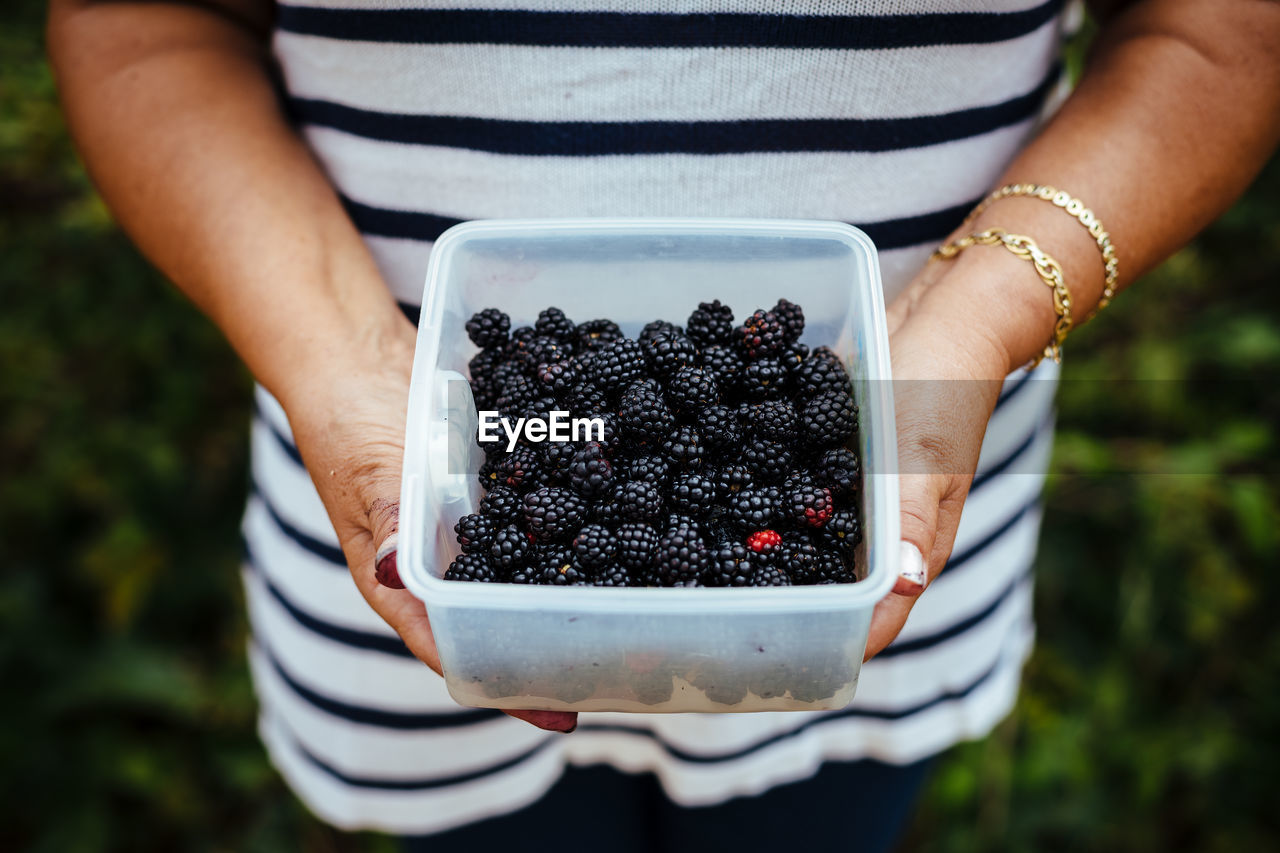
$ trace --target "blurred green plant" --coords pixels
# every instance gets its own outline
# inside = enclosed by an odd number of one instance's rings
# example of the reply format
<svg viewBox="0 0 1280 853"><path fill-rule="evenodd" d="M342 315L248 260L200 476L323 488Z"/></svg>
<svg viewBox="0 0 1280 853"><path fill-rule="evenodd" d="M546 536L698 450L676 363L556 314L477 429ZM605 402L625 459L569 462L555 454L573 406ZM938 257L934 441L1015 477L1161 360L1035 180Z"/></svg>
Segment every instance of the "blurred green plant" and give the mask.
<svg viewBox="0 0 1280 853"><path fill-rule="evenodd" d="M317 822L288 794L259 745L245 658L237 525L245 491L249 379L217 333L144 262L111 224L69 147L41 47L42 2L13 0L0 9L0 445L0 768L0 849L43 851L371 851L392 849L384 837L342 834ZM1267 850L1280 848L1280 813L1274 807L1273 764L1280 756L1280 634L1273 630L1280 560L1276 435L1280 409L1280 163L1275 161L1246 197L1205 234L1071 339L1037 584L1039 639L1016 714L989 739L953 750L934 777L906 846L914 850Z"/></svg>

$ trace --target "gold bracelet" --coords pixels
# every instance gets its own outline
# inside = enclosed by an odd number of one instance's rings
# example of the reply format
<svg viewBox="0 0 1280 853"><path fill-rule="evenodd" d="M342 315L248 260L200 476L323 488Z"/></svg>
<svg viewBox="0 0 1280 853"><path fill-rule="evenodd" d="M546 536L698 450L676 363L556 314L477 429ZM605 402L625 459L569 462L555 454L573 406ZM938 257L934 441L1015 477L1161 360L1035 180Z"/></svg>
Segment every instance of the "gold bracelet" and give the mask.
<svg viewBox="0 0 1280 853"><path fill-rule="evenodd" d="M1078 220L1094 239L1102 255L1105 277L1103 293L1093 313L1107 306L1115 295L1118 281L1118 258L1108 233L1091 209L1087 208L1081 200L1051 186L1026 183L1017 183L1003 186L995 190L978 204L965 219L966 224L994 201L1012 196L1031 197L1049 201Z"/></svg>
<svg viewBox="0 0 1280 853"><path fill-rule="evenodd" d="M1009 233L1001 228L991 228L955 240L938 248L931 256L931 260L945 260L954 258L964 249L974 245L1001 245L1019 257L1031 261L1043 282L1052 289L1054 308L1057 315L1052 337L1042 353L1031 362L1031 367L1035 367L1046 357L1052 358L1054 362L1061 362L1061 346L1073 325L1071 313L1071 296L1065 284L1062 268L1056 260L1042 251L1030 237Z"/></svg>

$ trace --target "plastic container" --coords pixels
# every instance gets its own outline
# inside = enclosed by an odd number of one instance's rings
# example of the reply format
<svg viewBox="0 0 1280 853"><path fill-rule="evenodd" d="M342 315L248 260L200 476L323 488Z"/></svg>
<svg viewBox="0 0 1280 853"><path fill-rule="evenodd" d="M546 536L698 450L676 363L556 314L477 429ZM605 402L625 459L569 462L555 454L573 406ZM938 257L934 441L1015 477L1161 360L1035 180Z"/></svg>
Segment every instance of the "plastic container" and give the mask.
<svg viewBox="0 0 1280 853"><path fill-rule="evenodd" d="M897 479L891 475L897 451L889 383L890 372L881 284L874 246L864 233L841 223L812 221L619 219L479 221L452 227L437 241L430 259L410 392L402 492L399 569L408 588L426 603L449 691L460 704L483 707L589 711L722 712L831 709L845 706L854 695L874 605L890 590L897 572L899 521ZM858 584L732 589L550 587L444 581L442 575L458 552L451 529L459 517L475 509L482 494L475 475L483 456L475 442L476 418L463 374L476 349L466 336L463 323L476 311L495 305L510 314L514 326L530 324L547 305L559 306L576 322L607 316L631 336L656 317L682 323L699 302L718 298L732 306L739 318L784 296L801 304L808 320L803 342L830 346L846 360L861 415L856 439L863 465L863 541L856 555Z"/></svg>

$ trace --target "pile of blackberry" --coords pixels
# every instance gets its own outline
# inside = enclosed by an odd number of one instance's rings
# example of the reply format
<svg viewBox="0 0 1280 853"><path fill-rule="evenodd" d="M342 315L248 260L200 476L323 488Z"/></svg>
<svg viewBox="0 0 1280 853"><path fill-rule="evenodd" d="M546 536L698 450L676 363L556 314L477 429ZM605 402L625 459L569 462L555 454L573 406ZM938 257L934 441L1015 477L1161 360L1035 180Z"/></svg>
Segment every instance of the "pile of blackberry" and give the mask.
<svg viewBox="0 0 1280 853"><path fill-rule="evenodd" d="M700 304L682 327L657 319L631 339L607 318L575 325L558 307L542 311L533 325L512 329L509 316L494 307L478 312L465 324L469 337L481 350L470 362L471 389L478 409L498 411L503 418L548 418L552 410L567 410L572 418L601 418L606 428L598 441L520 443L508 453L506 441L481 444L487 455L478 475L486 493L477 513L463 517L454 528L462 552L444 575L450 580L558 585L635 586L776 586L856 582L852 554L861 537L858 512L859 458L848 446L857 428L857 412L846 370L832 349L799 343L805 322L802 307L784 299L736 324L732 310L718 301Z"/></svg>

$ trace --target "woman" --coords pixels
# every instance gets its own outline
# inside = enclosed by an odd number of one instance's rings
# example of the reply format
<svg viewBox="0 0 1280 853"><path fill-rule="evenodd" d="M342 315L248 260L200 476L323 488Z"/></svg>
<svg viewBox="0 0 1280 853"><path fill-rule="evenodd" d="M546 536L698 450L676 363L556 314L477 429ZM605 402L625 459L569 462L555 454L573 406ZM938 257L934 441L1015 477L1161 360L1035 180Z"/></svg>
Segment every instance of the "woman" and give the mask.
<svg viewBox="0 0 1280 853"><path fill-rule="evenodd" d="M327 821L422 836L439 849L491 840L564 840L568 832L640 849L836 842L856 823L868 850L889 845L929 757L959 739L982 736L1010 709L1031 636L1029 580L1056 365L1018 373L1103 302L1186 241L1241 193L1280 137L1280 6L1243 0L1149 0L1095 4L1103 28L1080 85L1045 123L1059 73L1062 3L1024 0L801 1L751 4L566 0L547 12L500 0L469 4L317 0L315 7L246 0L147 3L53 0L49 39L73 131L103 195L142 249L222 328L259 381L246 583L255 637L251 658L263 708L261 730L276 763L303 799ZM395 538L403 421L413 343L412 317L432 239L453 222L470 218L561 215L763 216L838 219L861 224L882 249L897 397L904 539L901 580L876 612L858 697L848 710L823 715L591 716L572 737L574 714L460 710L418 662L439 669L425 609L395 582ZM1019 181L1063 188L1083 205L1056 205L1016 187ZM1104 266L1100 228L1082 228L1081 207L1106 224L1119 266ZM934 246L972 234L939 263L925 264ZM1016 188L960 224L990 188ZM564 769L570 764L654 772L650 777Z"/></svg>

